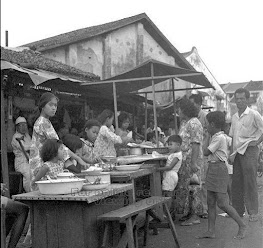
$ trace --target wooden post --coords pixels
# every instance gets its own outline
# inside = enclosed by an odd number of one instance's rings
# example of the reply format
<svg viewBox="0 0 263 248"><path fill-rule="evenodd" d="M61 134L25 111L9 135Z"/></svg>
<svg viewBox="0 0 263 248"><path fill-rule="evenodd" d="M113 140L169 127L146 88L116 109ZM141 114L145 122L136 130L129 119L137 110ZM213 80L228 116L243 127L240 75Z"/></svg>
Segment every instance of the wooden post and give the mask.
<svg viewBox="0 0 263 248"><path fill-rule="evenodd" d="M113 84L113 91L114 103L114 107L115 121L115 131L118 127L118 122L117 107L117 98L116 89L116 85L114 81Z"/></svg>
<svg viewBox="0 0 263 248"><path fill-rule="evenodd" d="M152 85L153 100L153 104L154 118L154 123L155 133L157 145L157 148L159 148L159 140L157 128L157 117L156 106L155 91L155 85L153 77L154 77L154 72L153 63L151 63L151 69Z"/></svg>
<svg viewBox="0 0 263 248"><path fill-rule="evenodd" d="M145 138L145 141L147 141L147 118L148 120L147 113L147 108L148 104L147 99L147 93L145 93L145 130L144 134Z"/></svg>
<svg viewBox="0 0 263 248"><path fill-rule="evenodd" d="M172 88L173 102L174 116L175 131L176 134L178 134L177 122L176 109L175 97L174 86L174 82L173 78L171 79L172 83Z"/></svg>
<svg viewBox="0 0 263 248"><path fill-rule="evenodd" d="M9 173L8 168L7 149L7 140L6 133L5 120L4 101L4 84L6 83L3 78L1 81L1 166L2 172L3 182L8 190L4 193L6 197L10 197L9 184Z"/></svg>

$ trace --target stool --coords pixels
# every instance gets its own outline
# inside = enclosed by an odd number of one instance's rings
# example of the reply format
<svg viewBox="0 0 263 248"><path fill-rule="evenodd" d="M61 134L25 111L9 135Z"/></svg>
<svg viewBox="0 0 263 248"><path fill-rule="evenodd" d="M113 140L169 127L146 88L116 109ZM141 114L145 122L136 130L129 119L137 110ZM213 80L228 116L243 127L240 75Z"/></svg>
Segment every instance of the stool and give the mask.
<svg viewBox="0 0 263 248"><path fill-rule="evenodd" d="M99 220L105 221L105 228L103 238L102 247L106 247L108 238L109 238L110 226L112 224L115 222L124 223L125 225L125 229L122 234L120 238L116 247L121 248L126 248L127 244L129 248L133 248L138 247L137 233L136 231L134 235L134 230L139 229L135 226L137 225L138 215L143 212L146 212L146 218L144 226L144 247L147 243L147 239L149 224L149 216L152 215L152 209L159 205L163 205L167 213L168 220L168 224L172 232L175 242L176 246L174 247L178 248L180 247L177 235L174 224L171 217L168 206L167 207L167 202L171 200L171 197L165 197L153 196L148 198L147 198L124 207L117 210L112 211L99 216L98 217Z"/></svg>

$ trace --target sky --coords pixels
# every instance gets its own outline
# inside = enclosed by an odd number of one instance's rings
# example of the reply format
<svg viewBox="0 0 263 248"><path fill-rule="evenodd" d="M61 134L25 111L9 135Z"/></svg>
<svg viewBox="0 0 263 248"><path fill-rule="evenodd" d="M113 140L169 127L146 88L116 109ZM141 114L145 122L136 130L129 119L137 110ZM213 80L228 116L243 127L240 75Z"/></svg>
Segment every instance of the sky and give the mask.
<svg viewBox="0 0 263 248"><path fill-rule="evenodd" d="M263 0L164 0L160 1L154 0L76 0L72 1L66 0L1 0L1 46L5 46L5 30L8 30L9 47L14 47L78 29L98 25L143 13L147 15L179 52L188 52L195 46L200 56L219 84L232 83L263 80Z"/></svg>

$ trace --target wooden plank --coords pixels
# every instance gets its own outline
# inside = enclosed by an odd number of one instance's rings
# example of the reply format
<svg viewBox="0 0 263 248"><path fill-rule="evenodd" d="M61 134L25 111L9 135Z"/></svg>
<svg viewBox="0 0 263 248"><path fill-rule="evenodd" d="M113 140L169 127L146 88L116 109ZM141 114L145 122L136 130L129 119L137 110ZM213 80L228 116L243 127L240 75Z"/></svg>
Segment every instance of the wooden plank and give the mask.
<svg viewBox="0 0 263 248"><path fill-rule="evenodd" d="M140 212L145 211L154 207L162 204L170 200L170 197L153 196L148 198L147 198L122 208L115 211L112 211L98 217L99 219L106 220L117 220L122 221L130 216L132 216L139 213Z"/></svg>
<svg viewBox="0 0 263 248"><path fill-rule="evenodd" d="M106 189L90 191L79 191L81 192L65 195L44 195L39 192L40 191L35 191L17 195L13 195L12 198L16 200L35 200L56 201L84 201L90 203L106 198L110 196L125 192L133 189L133 185L131 184L121 184L115 183L117 184L112 184L108 187Z"/></svg>
<svg viewBox="0 0 263 248"><path fill-rule="evenodd" d="M46 216L47 227L49 227L46 229L47 237L47 247L51 247L58 248L59 246L59 242L57 234L58 230L58 221L57 216L60 211L60 209L58 205L55 203L54 205L54 202L50 202L48 203L49 205L48 213Z"/></svg>
<svg viewBox="0 0 263 248"><path fill-rule="evenodd" d="M85 247L84 240L84 235L88 234L84 233L83 226L83 204L79 204L78 202L61 202L57 201L59 202L52 202L53 204L57 204L59 209L59 211L56 216L57 220L57 238L59 243L59 247L68 248L81 248ZM52 247L53 248L55 246L49 246L50 248ZM51 209L49 209L49 214L51 211Z"/></svg>

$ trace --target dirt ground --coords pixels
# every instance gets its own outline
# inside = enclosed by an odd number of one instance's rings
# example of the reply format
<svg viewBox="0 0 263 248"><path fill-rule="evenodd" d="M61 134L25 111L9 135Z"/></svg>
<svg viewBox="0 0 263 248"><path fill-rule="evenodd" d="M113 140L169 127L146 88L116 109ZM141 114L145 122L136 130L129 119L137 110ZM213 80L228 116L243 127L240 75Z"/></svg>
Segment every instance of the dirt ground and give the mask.
<svg viewBox="0 0 263 248"><path fill-rule="evenodd" d="M263 248L263 176L258 179L259 205L260 220L253 223L248 221L248 217L249 216L245 215L244 220L248 225L248 229L247 234L245 238L241 240L236 240L232 238L235 236L238 228L235 222L230 218L223 217L218 215L216 222L216 239L202 239L204 240L197 239L194 237L204 232L207 228L207 220L202 219L201 224L192 226L180 226L180 222L175 222L176 226L176 230L179 237L179 241L182 248ZM150 234L148 238L148 243L147 248L174 248L175 244L171 233L169 229L158 229L159 233L158 235L154 235ZM29 248L32 247L28 244L23 243L25 236L22 236L16 248ZM219 210L218 213L222 213Z"/></svg>
<svg viewBox="0 0 263 248"><path fill-rule="evenodd" d="M202 219L201 224L192 226L180 226L180 222L176 222L176 228L181 248L263 248L263 176L258 179L259 205L260 220L256 222L249 222L246 214L243 220L247 223L248 227L247 233L245 238L241 240L237 240L232 237L236 235L238 229L237 225L231 218L223 217L219 215L217 216L216 225L216 239L197 239L194 237L200 234L207 230L207 220ZM150 235L148 244L147 248L159 247L172 248L175 244L171 233L169 229L159 229L159 235ZM218 213L222 213L219 210Z"/></svg>

